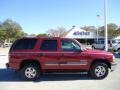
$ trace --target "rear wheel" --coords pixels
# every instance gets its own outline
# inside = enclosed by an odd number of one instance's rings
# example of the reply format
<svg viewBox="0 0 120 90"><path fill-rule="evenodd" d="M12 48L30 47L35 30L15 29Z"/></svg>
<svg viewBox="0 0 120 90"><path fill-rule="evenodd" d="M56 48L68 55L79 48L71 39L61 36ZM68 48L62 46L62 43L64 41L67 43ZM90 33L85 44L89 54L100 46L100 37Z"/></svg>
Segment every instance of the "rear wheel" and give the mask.
<svg viewBox="0 0 120 90"><path fill-rule="evenodd" d="M90 74L92 78L97 79L101 79L105 78L108 74L109 73L108 66L104 63L97 63L93 64L90 70Z"/></svg>
<svg viewBox="0 0 120 90"><path fill-rule="evenodd" d="M29 64L27 65L26 65L22 68L21 73L22 78L25 80L29 81L33 81L38 79L40 75L40 69L38 65L34 64Z"/></svg>

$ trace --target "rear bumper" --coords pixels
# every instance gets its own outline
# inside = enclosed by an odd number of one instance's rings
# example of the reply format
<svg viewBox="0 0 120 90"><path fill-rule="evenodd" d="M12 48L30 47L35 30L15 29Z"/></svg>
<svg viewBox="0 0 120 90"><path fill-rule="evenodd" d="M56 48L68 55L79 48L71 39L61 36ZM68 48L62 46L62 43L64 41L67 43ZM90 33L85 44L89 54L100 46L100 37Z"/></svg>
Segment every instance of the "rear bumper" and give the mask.
<svg viewBox="0 0 120 90"><path fill-rule="evenodd" d="M117 67L117 63L111 63L111 71L115 71L116 67Z"/></svg>
<svg viewBox="0 0 120 90"><path fill-rule="evenodd" d="M6 63L6 67L9 68L9 63Z"/></svg>
<svg viewBox="0 0 120 90"><path fill-rule="evenodd" d="M10 69L8 68L18 70L20 69L20 67L19 63L13 62L15 63L6 63L6 68L7 68Z"/></svg>

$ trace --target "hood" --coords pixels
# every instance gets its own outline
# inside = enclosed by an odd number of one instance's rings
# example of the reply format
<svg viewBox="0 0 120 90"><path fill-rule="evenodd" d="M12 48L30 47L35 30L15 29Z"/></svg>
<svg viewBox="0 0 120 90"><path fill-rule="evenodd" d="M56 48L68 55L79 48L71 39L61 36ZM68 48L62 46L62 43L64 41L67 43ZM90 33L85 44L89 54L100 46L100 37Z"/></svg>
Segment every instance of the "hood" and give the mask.
<svg viewBox="0 0 120 90"><path fill-rule="evenodd" d="M82 51L90 54L99 54L110 55L114 55L112 53L101 50L93 50L87 49Z"/></svg>

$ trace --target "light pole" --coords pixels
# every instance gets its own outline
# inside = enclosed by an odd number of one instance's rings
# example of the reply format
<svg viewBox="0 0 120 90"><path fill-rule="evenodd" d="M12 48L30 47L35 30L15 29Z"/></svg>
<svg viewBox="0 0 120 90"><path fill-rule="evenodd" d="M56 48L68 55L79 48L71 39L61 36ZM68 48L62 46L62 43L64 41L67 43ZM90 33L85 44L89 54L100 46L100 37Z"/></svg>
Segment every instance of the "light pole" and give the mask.
<svg viewBox="0 0 120 90"><path fill-rule="evenodd" d="M99 39L99 30L98 32L99 28L97 24L96 28L97 32L96 30L97 34L96 32L97 36L97 43ZM97 13L97 18L100 19L102 17L98 14Z"/></svg>
<svg viewBox="0 0 120 90"><path fill-rule="evenodd" d="M107 0L104 0L104 22L105 34L105 51L108 51L108 37L107 24Z"/></svg>
<svg viewBox="0 0 120 90"><path fill-rule="evenodd" d="M97 28L97 44L99 39L98 38L99 37L98 30L98 26Z"/></svg>

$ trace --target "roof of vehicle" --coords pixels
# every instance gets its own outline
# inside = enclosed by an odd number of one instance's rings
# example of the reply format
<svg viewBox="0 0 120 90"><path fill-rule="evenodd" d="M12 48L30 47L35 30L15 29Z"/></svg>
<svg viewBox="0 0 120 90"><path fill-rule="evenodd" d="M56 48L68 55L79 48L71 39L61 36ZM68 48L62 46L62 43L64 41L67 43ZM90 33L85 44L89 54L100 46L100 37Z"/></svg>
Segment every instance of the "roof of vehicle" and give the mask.
<svg viewBox="0 0 120 90"><path fill-rule="evenodd" d="M68 39L70 38L60 37L52 37L40 36L41 37L33 36L29 36L21 38L23 39L32 38L30 39L36 38L41 39L39 38L51 39L51 38L54 39L58 39L63 38L64 39Z"/></svg>

